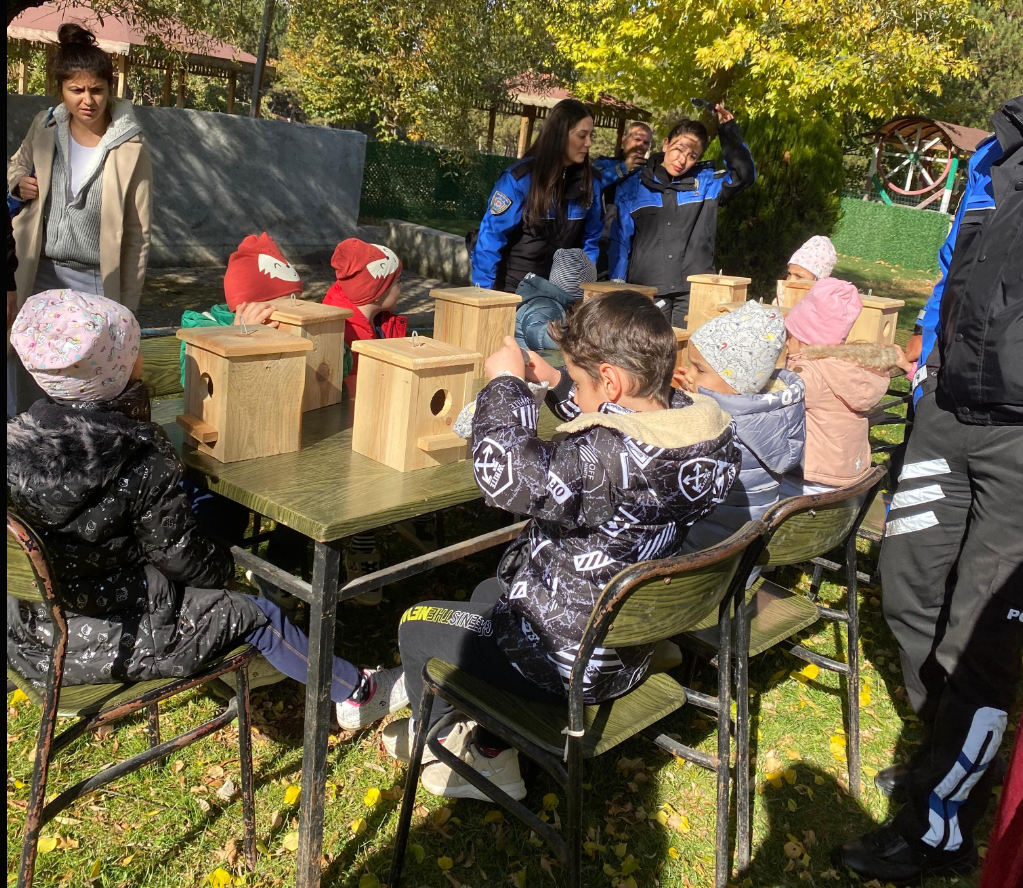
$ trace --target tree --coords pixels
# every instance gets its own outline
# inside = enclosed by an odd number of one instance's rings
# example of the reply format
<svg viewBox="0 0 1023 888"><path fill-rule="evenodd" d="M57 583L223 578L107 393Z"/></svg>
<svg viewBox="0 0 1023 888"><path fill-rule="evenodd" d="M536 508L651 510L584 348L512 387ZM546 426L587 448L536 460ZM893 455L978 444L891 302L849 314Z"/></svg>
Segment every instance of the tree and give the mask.
<svg viewBox="0 0 1023 888"><path fill-rule="evenodd" d="M690 112L688 97L729 98L756 114L789 112L830 117L854 113L884 117L907 109L907 102L924 90L938 90L944 76L964 77L971 71L971 63L961 55L961 44L972 21L967 0L795 0L768 3L761 0L565 0L552 26L562 50L575 65L582 85L594 92L602 90L638 98L667 118L681 110Z"/></svg>
<svg viewBox="0 0 1023 888"><path fill-rule="evenodd" d="M544 29L545 19L536 0L309 0L295 5L281 62L282 83L300 93L307 116L337 123L368 123L380 139L401 138L426 139L469 148L476 135L469 110L499 94L506 79L526 69L550 70L557 67L557 52Z"/></svg>

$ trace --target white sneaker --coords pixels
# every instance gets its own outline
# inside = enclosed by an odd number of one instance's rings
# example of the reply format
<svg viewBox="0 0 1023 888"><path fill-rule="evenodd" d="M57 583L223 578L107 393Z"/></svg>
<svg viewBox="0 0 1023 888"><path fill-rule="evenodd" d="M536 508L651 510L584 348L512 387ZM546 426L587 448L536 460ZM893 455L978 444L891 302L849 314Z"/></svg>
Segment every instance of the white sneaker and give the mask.
<svg viewBox="0 0 1023 888"><path fill-rule="evenodd" d="M382 732L382 740L385 751L393 758L404 763L410 763L415 736L415 726L411 718L404 718L389 723ZM475 721L457 722L442 743L447 747L460 749L464 747L464 737L475 731L476 725ZM438 760L427 744L424 749L421 765L425 766Z"/></svg>
<svg viewBox="0 0 1023 888"><path fill-rule="evenodd" d="M351 582L359 577L378 571L381 566L381 556L375 548L369 552L356 552L349 549L346 554L345 561L346 581ZM381 589L372 590L350 599L352 603L367 606L378 606L383 601L383 590Z"/></svg>
<svg viewBox="0 0 1023 888"><path fill-rule="evenodd" d="M513 749L504 750L494 757L486 757L473 741L476 726L470 722L458 734L454 728L444 742L445 749L450 751L488 780L516 800L524 799L527 790L520 774L518 751ZM467 798L490 801L488 797L442 762L438 760L422 770L421 785L433 795L449 798Z"/></svg>
<svg viewBox="0 0 1023 888"><path fill-rule="evenodd" d="M370 695L363 703L356 703L350 700L337 704L337 717L340 727L346 730L360 730L408 706L408 698L405 686L403 670L401 666L389 669L379 668L373 670L362 670L370 682Z"/></svg>

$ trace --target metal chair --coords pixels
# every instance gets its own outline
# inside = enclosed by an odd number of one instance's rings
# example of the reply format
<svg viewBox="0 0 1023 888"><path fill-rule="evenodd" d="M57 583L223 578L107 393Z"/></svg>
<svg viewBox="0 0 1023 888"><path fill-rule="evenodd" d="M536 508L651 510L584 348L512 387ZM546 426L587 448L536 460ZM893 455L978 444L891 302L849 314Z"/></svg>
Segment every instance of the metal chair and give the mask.
<svg viewBox="0 0 1023 888"><path fill-rule="evenodd" d="M567 706L536 703L494 687L482 678L435 658L424 666L424 689L398 829L389 885L399 888L424 748L428 742L433 753L491 799L545 838L567 870L569 886L581 886L582 792L584 760L601 755L681 708L692 696L716 710L718 718L717 755L704 753L657 734L658 745L717 774L716 887L725 888L731 863L728 854L730 726L730 686L728 671L735 595L743 592L734 579L749 572L747 563L760 550L751 548L764 531L761 522L752 522L718 546L696 554L633 565L620 573L603 589L588 623L569 680ZM655 643L689 629L709 615L717 621L721 658L719 693L715 699L689 691L666 674L651 674L627 695L599 705L583 705L585 669L596 646L625 647ZM444 723L428 728L435 695L502 738L548 771L564 788L568 797L567 840L518 801L514 800L445 749L436 738Z"/></svg>
<svg viewBox="0 0 1023 888"><path fill-rule="evenodd" d="M788 566L813 561L840 547L844 553L844 566L847 590L846 610L827 608L816 603L816 584L807 596L760 577L747 591L744 619L735 621L736 741L736 836L738 873L743 874L749 866L751 847L751 819L748 658L782 644L795 657L846 677L848 723L847 727L850 794L860 797L858 578L856 544L858 531L888 473L884 467L876 467L858 484L827 493L782 500L761 517L766 527L755 564L764 567ZM818 654L788 639L821 620L846 624L848 633L846 662ZM714 651L714 627L704 620L704 626L683 636L691 645L706 652Z"/></svg>
<svg viewBox="0 0 1023 888"><path fill-rule="evenodd" d="M54 633L45 687L40 689L9 669L8 676L42 710L27 811L17 888L32 888L40 828L75 801L128 774L155 763L238 720L244 831L244 858L248 867L254 869L256 857L248 676L248 666L259 653L247 644L222 655L197 673L180 679L162 679L133 683L63 686L69 627L58 587L44 543L10 508L7 512L7 593L26 602L46 605ZM55 755L89 731L145 710L150 748L74 784L46 803L48 771ZM170 698L232 672L236 679L236 695L220 715L171 739L161 742L158 705ZM57 735L57 717L74 717L79 720Z"/></svg>

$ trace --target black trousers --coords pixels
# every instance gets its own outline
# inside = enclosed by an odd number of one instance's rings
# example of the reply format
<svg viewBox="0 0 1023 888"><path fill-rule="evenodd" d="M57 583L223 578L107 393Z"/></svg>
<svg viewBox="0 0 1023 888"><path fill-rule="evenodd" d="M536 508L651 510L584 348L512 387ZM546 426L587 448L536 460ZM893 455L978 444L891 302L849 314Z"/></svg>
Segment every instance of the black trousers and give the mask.
<svg viewBox="0 0 1023 888"><path fill-rule="evenodd" d="M954 851L972 842L972 830L989 802L991 786L985 775L1000 743L1021 682L1023 650L1023 426L966 426L928 394L920 403L888 518L880 562L885 616L899 646L905 683L912 706L928 728L928 741L912 763L910 800L896 818L903 835L940 850Z"/></svg>
<svg viewBox="0 0 1023 888"><path fill-rule="evenodd" d="M482 678L499 688L539 702L564 703L566 698L556 698L529 681L516 670L498 647L492 629L491 610L504 591L499 579L491 578L477 586L469 602L429 601L413 606L403 615L399 629L399 644L408 695L414 718L418 715L423 690L422 669L430 659L436 657ZM433 705L430 724L434 724L450 712L452 707L438 696Z"/></svg>
<svg viewBox="0 0 1023 888"><path fill-rule="evenodd" d="M690 292L685 292L654 296L654 302L661 310L665 317L673 327L686 329L686 316L689 310Z"/></svg>

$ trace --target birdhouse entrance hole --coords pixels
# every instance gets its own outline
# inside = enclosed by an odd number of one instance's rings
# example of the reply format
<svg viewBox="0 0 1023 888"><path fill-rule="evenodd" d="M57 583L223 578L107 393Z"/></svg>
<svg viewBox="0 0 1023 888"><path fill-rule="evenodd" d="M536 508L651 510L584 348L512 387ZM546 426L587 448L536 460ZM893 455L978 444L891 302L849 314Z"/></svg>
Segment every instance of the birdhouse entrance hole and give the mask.
<svg viewBox="0 0 1023 888"><path fill-rule="evenodd" d="M206 393L203 398L212 397L214 393L214 387L212 377L207 373L203 373L200 378L205 388Z"/></svg>
<svg viewBox="0 0 1023 888"><path fill-rule="evenodd" d="M435 416L442 416L450 409L451 403L451 398L449 392L444 389L440 389L431 397L430 406L431 413Z"/></svg>

